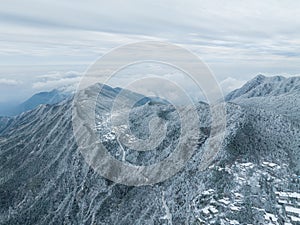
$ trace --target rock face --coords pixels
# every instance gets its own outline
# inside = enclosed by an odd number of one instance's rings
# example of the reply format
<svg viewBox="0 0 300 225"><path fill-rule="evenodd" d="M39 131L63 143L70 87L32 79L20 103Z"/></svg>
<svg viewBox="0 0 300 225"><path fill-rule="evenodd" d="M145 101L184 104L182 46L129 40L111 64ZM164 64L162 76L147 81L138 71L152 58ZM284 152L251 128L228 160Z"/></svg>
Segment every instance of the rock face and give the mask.
<svg viewBox="0 0 300 225"><path fill-rule="evenodd" d="M166 181L151 186L133 187L117 184L103 178L89 167L78 150L72 130L72 100L54 105L42 105L34 110L22 114L11 120L3 120L0 133L0 224L114 224L118 225L137 224L254 224L299 224L300 194L300 169L299 88L299 78L287 79L279 77L268 78L259 76L226 97L227 131L222 147L213 162L204 171L199 169L203 153L207 149L206 141L210 133L210 122L209 105L200 102L197 107L201 121L193 121L199 126L200 134L197 147L192 157L181 171ZM119 145L113 130L122 129L122 125L111 128L106 115L120 89L114 89L106 86L101 94L101 99L96 108L96 128L99 134L99 139L109 150L112 155L119 160L139 165L147 165L161 160L169 155L180 137L179 118L174 107L163 101L145 99L134 107L130 116L130 125L134 133L141 138L147 137L149 131L146 125L151 118L158 115L166 122L168 128L164 142L150 153L138 153ZM133 99L138 94L128 91L125 96ZM91 86L88 91L94 91Z"/></svg>

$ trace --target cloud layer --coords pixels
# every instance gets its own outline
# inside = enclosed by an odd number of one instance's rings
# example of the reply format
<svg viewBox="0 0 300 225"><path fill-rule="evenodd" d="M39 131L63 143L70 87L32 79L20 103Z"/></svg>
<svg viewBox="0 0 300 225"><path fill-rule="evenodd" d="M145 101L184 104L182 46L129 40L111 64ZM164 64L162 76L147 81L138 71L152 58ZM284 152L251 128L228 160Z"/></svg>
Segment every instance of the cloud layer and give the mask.
<svg viewBox="0 0 300 225"><path fill-rule="evenodd" d="M99 57L111 49L124 44L144 40L159 40L172 42L188 49L195 53L206 62L223 86L227 85L225 91L230 90L259 73L275 75L282 74L300 74L300 2L291 0L283 1L266 0L242 1L235 0L231 1L219 0L206 1L202 0L172 1L157 1L135 0L124 1L114 0L107 2L93 0L85 1L46 1L30 0L25 2L4 0L1 4L0 13L0 80L12 86L14 82L8 80L14 80L28 86L29 80L33 90L47 89L65 84L66 87L78 79L62 76L58 78L51 72L56 70L63 74L71 70L76 70L77 65L83 65L84 69L78 71L82 72ZM21 67L12 74L8 74L3 69L4 65L16 68L16 64L34 69L36 66L45 65L49 66L48 70L39 73L28 70L26 74ZM52 65L60 66L67 65L68 69L52 69ZM39 74L47 74L54 78L42 79ZM0 92L8 99L13 95Z"/></svg>
<svg viewBox="0 0 300 225"><path fill-rule="evenodd" d="M1 78L0 81L0 85L17 86L16 85L22 84L20 83L22 82L12 79Z"/></svg>

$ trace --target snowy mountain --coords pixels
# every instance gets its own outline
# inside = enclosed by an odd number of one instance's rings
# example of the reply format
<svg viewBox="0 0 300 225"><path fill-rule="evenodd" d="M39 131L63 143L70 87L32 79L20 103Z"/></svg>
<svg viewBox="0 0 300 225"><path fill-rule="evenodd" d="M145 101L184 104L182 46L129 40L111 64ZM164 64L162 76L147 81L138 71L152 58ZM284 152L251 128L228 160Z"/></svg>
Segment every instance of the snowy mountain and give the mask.
<svg viewBox="0 0 300 225"><path fill-rule="evenodd" d="M230 93L226 96L226 101L230 101L243 98L263 97L272 96L277 96L281 95L294 93L299 94L300 90L300 77L292 77L286 78L281 76L267 77L263 75L258 75L253 79L248 82L242 87Z"/></svg>
<svg viewBox="0 0 300 225"><path fill-rule="evenodd" d="M300 218L300 178L300 141L298 88L299 78L266 77L260 76L248 82L244 87L229 94L226 99L227 123L227 132L221 148L207 169L200 169L201 163L208 146L207 142L211 129L209 104L200 102L197 107L200 120L189 120L190 126L198 123L199 131L196 141L197 147L192 157L181 171L168 180L151 186L133 187L117 184L103 178L86 163L78 149L72 130L72 99L53 105L40 105L36 109L24 113L8 121L4 119L0 131L0 224L114 224L118 225L137 224L263 224L299 224ZM101 93L96 106L96 129L99 135L99 139L109 150L110 154L120 161L147 166L168 157L178 142L180 135L180 119L175 108L166 101L158 99L152 100L133 92L105 86ZM136 136L143 138L149 136L148 121L157 116L166 123L167 129L164 141L150 152L138 152L120 145L115 131L126 128L127 124L111 124L107 116L119 91L124 91L124 99L144 99L132 109L129 120L131 128ZM83 91L84 94L97 93L100 85L94 85Z"/></svg>
<svg viewBox="0 0 300 225"><path fill-rule="evenodd" d="M10 121L11 123L12 119L8 117L0 117L0 133L2 130L3 129L9 124Z"/></svg>
<svg viewBox="0 0 300 225"><path fill-rule="evenodd" d="M248 82L241 88L234 91L226 96L226 101L234 102L240 105L247 106L254 108L256 107L288 117L295 125L299 124L300 120L299 112L300 100L300 77L293 77L287 78L279 76L273 77L267 77L259 75L252 80Z"/></svg>

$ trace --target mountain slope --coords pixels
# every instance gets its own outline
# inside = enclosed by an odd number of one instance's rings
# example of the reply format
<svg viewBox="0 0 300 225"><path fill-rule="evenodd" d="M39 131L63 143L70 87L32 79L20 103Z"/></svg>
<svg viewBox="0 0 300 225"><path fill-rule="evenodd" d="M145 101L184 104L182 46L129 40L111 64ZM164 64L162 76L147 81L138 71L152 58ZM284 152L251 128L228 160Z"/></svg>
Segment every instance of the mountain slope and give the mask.
<svg viewBox="0 0 300 225"><path fill-rule="evenodd" d="M72 101L68 100L62 104L50 105L42 105L35 109L18 116L5 126L0 135L0 224L114 224L118 225L135 224L268 224L297 223L298 216L290 212L300 207L299 191L300 187L299 174L300 131L291 118L268 109L259 109L255 104L259 101L254 101L250 104L242 104L242 100L226 104L227 116L227 130L225 140L217 156L208 169L200 170L202 155L207 149L206 141L210 131L209 106L199 102L198 109L201 121L191 121L191 128L195 123L199 125L200 135L198 141L198 146L194 154L183 169L173 177L161 183L150 186L132 187L116 184L103 178L89 167L78 150L72 131ZM126 124L118 124L111 128L106 116L120 90L106 86L100 95L101 99L96 108L96 127L99 133L99 140L106 145L113 156L120 160L124 159L130 163L146 165L160 160L168 156L178 140L178 115L172 106L167 104L141 104L132 109L130 116L131 125L136 135L142 138L148 135L149 130L145 128L147 121L160 114L168 126L167 134L163 144L149 153L139 153L125 149L127 155L123 155L122 147L118 144L112 129L120 129ZM125 90L125 98L133 99L143 97L135 93ZM98 92L99 86L89 87L85 92ZM284 199L284 195L291 196Z"/></svg>
<svg viewBox="0 0 300 225"><path fill-rule="evenodd" d="M299 110L300 102L300 77L294 77L286 78L278 76L274 77L267 77L260 75L246 83L243 87L230 93L226 97L226 101L234 102L240 105L247 106L253 108L260 108L265 110L271 112L284 116L288 117L294 126L298 126L300 122L300 114Z"/></svg>
<svg viewBox="0 0 300 225"><path fill-rule="evenodd" d="M267 77L262 75L258 75L240 88L228 94L225 99L227 101L231 101L239 99L244 99L249 98L258 97L277 96L285 94L298 93L300 92L300 77L292 77L286 78L281 76Z"/></svg>

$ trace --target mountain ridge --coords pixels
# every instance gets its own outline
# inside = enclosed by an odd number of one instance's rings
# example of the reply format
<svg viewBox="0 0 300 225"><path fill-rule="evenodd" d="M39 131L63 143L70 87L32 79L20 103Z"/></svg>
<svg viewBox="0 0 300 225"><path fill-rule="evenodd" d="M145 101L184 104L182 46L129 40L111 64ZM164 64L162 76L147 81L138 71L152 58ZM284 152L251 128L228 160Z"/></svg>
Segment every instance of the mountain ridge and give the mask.
<svg viewBox="0 0 300 225"><path fill-rule="evenodd" d="M60 104L50 105L41 105L34 110L23 113L12 120L0 134L0 194L4 197L0 199L0 224L113 224L117 225L136 224L255 224L297 224L297 216L287 210L295 210L299 205L297 198L300 188L299 169L300 161L300 128L292 125L298 113L291 117L288 113L297 113L297 101L290 107L294 110L277 110L276 103L270 103L267 108L257 107L262 99L286 97L287 92L278 96L265 96L235 99L226 103L227 121L225 139L217 155L207 169L199 170L204 151L209 151L206 144L210 129L210 112L209 105L199 103L197 108L201 121L192 120L188 126L192 127L196 122L201 130L198 145L193 156L179 173L165 181L151 186L133 187L117 184L103 178L86 163L77 147L72 130L72 98ZM117 92L109 88L100 97L101 101L96 105L96 127L99 134L99 141L106 145L111 155L120 161L124 159L129 163L145 165L149 162L155 162L169 156L180 135L178 126L179 122L176 112L170 105L152 104L142 104L132 109L130 125L137 135L148 136L147 122L164 111L163 118L168 125L167 135L162 145L152 151L141 153L125 148L125 156L113 131L122 128L123 124L111 125L106 118ZM91 94L97 93L97 87L90 87L83 91L83 100ZM124 98L140 98L129 91L125 92ZM288 98L296 100L293 90ZM284 195L297 196L286 199L283 203Z"/></svg>
<svg viewBox="0 0 300 225"><path fill-rule="evenodd" d="M272 76L268 77L260 74L255 77L242 86L242 87L235 90L228 94L225 98L226 101L232 101L241 98L263 97L264 96L276 96L293 92L298 91L299 93L300 87L300 77L290 77L276 76Z"/></svg>
<svg viewBox="0 0 300 225"><path fill-rule="evenodd" d="M23 102L17 105L5 107L1 109L1 116L15 116L27 111L33 110L34 109L38 106L42 104L55 104L67 99L70 98L70 94L58 90L58 89L54 89L50 91L45 91L39 92L33 95L29 98Z"/></svg>

